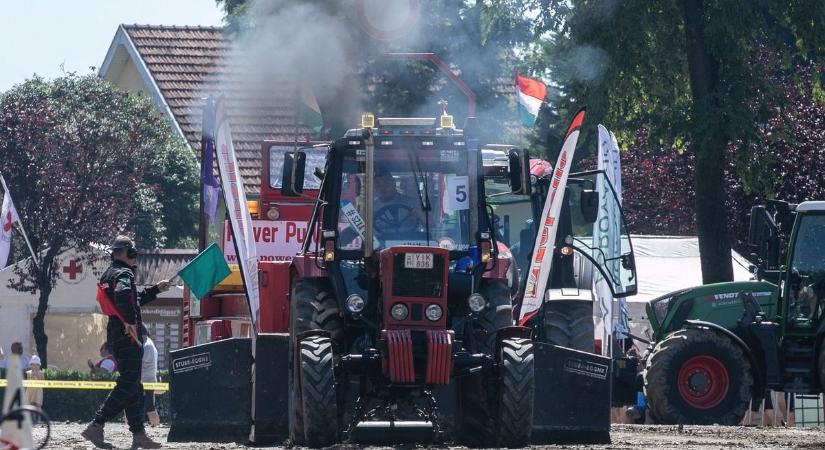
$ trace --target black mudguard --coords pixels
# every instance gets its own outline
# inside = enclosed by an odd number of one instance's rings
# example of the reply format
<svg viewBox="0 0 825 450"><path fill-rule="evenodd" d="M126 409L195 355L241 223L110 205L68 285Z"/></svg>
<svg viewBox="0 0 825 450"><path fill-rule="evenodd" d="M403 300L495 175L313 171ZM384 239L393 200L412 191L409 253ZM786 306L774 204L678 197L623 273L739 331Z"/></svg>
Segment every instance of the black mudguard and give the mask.
<svg viewBox="0 0 825 450"><path fill-rule="evenodd" d="M169 372L171 397L171 423L168 442L253 442L257 444L279 443L288 436L288 375L286 362L288 357L288 334L258 334L256 348L256 363L253 380L251 338L234 338L208 343L171 352Z"/></svg>
<svg viewBox="0 0 825 450"><path fill-rule="evenodd" d="M536 444L567 443L593 444L610 443L610 392L612 375L610 358L544 343L535 342L535 402L534 423L531 443Z"/></svg>

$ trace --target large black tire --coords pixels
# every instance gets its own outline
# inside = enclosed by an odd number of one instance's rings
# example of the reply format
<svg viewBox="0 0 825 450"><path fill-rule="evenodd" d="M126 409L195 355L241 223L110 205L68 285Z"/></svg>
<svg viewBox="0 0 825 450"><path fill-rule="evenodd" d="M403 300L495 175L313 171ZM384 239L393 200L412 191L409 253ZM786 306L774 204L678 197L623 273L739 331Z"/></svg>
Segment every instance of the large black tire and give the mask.
<svg viewBox="0 0 825 450"><path fill-rule="evenodd" d="M587 352L593 353L595 348L594 343L595 334L594 330L593 301L569 300L554 300L544 303L543 337L545 341L552 344Z"/></svg>
<svg viewBox="0 0 825 450"><path fill-rule="evenodd" d="M825 391L825 342L822 342L820 345L816 368L817 367L818 378L819 384L819 388L821 391Z"/></svg>
<svg viewBox="0 0 825 450"><path fill-rule="evenodd" d="M671 424L705 424L736 425L740 423L748 408L754 383L749 360L738 344L728 337L709 329L686 329L674 332L657 344L648 359L644 375L644 388L648 406L658 423Z"/></svg>
<svg viewBox="0 0 825 450"><path fill-rule="evenodd" d="M524 447L529 444L533 423L535 385L534 376L534 361L533 344L529 339L517 338L508 338L501 341L498 359L499 365L498 412L496 428L496 440L498 445L502 447Z"/></svg>
<svg viewBox="0 0 825 450"><path fill-rule="evenodd" d="M473 447L488 446L494 437L495 415L495 376L487 370L463 377L458 380L459 406L458 425L460 441L465 445ZM497 331L502 328L513 325L513 312L509 289L505 282L497 280L482 281L480 292L488 301L488 307L483 311L475 322L475 328L467 331L473 334L473 339L465 339L465 341L472 341L476 344L472 351L491 355L495 354Z"/></svg>
<svg viewBox="0 0 825 450"><path fill-rule="evenodd" d="M321 336L310 336L300 341L301 385L304 437L304 441L308 447L323 447L332 445L337 442L339 429L338 422L337 399L336 385L334 371L334 355L332 342L329 338Z"/></svg>
<svg viewBox="0 0 825 450"><path fill-rule="evenodd" d="M290 423L289 429L290 439L294 445L301 445L305 443L304 437L303 410L300 385L295 381L300 381L299 367L295 363L297 359L297 344L293 338L303 332L311 330L323 330L329 333L335 343L343 334L344 322L339 312L338 304L327 280L319 278L299 278L294 281L291 296L290 327L289 382L291 389L288 403Z"/></svg>

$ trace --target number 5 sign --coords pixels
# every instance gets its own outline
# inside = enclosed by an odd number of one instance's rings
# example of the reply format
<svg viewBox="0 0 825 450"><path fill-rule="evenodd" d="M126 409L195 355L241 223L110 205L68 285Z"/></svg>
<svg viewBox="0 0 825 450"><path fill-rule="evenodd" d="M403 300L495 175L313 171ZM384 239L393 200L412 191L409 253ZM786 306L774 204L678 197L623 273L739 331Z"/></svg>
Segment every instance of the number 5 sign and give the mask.
<svg viewBox="0 0 825 450"><path fill-rule="evenodd" d="M450 213L457 211L465 210L469 209L469 176L458 176L448 175L445 182L446 186L443 195L443 208L445 213Z"/></svg>

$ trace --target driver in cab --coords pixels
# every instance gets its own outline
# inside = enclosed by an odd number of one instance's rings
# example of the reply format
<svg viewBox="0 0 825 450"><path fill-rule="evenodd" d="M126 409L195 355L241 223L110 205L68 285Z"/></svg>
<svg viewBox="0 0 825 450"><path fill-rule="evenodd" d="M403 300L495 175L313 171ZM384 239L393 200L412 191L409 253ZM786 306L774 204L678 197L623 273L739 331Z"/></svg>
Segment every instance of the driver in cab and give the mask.
<svg viewBox="0 0 825 450"><path fill-rule="evenodd" d="M420 200L416 198L398 192L395 179L390 171L385 167L376 165L374 177L374 221L375 230L386 238L391 236L395 233L406 233L419 230L424 221L424 217Z"/></svg>

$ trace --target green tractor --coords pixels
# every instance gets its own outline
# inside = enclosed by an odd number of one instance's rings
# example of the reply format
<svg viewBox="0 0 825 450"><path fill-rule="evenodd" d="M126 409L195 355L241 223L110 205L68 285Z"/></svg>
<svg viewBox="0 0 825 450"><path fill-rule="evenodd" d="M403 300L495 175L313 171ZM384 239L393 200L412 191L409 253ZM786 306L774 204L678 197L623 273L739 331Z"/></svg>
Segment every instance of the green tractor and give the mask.
<svg viewBox="0 0 825 450"><path fill-rule="evenodd" d="M674 292L651 301L646 307L654 338L644 374L644 387L650 413L659 424L711 424L734 425L740 423L751 401L761 402L766 389L795 393L821 393L825 387L825 348L822 344L825 329L825 201L805 202L797 205L778 201L752 207L748 244L755 249L756 266L751 267L756 279L751 281L710 284Z"/></svg>

